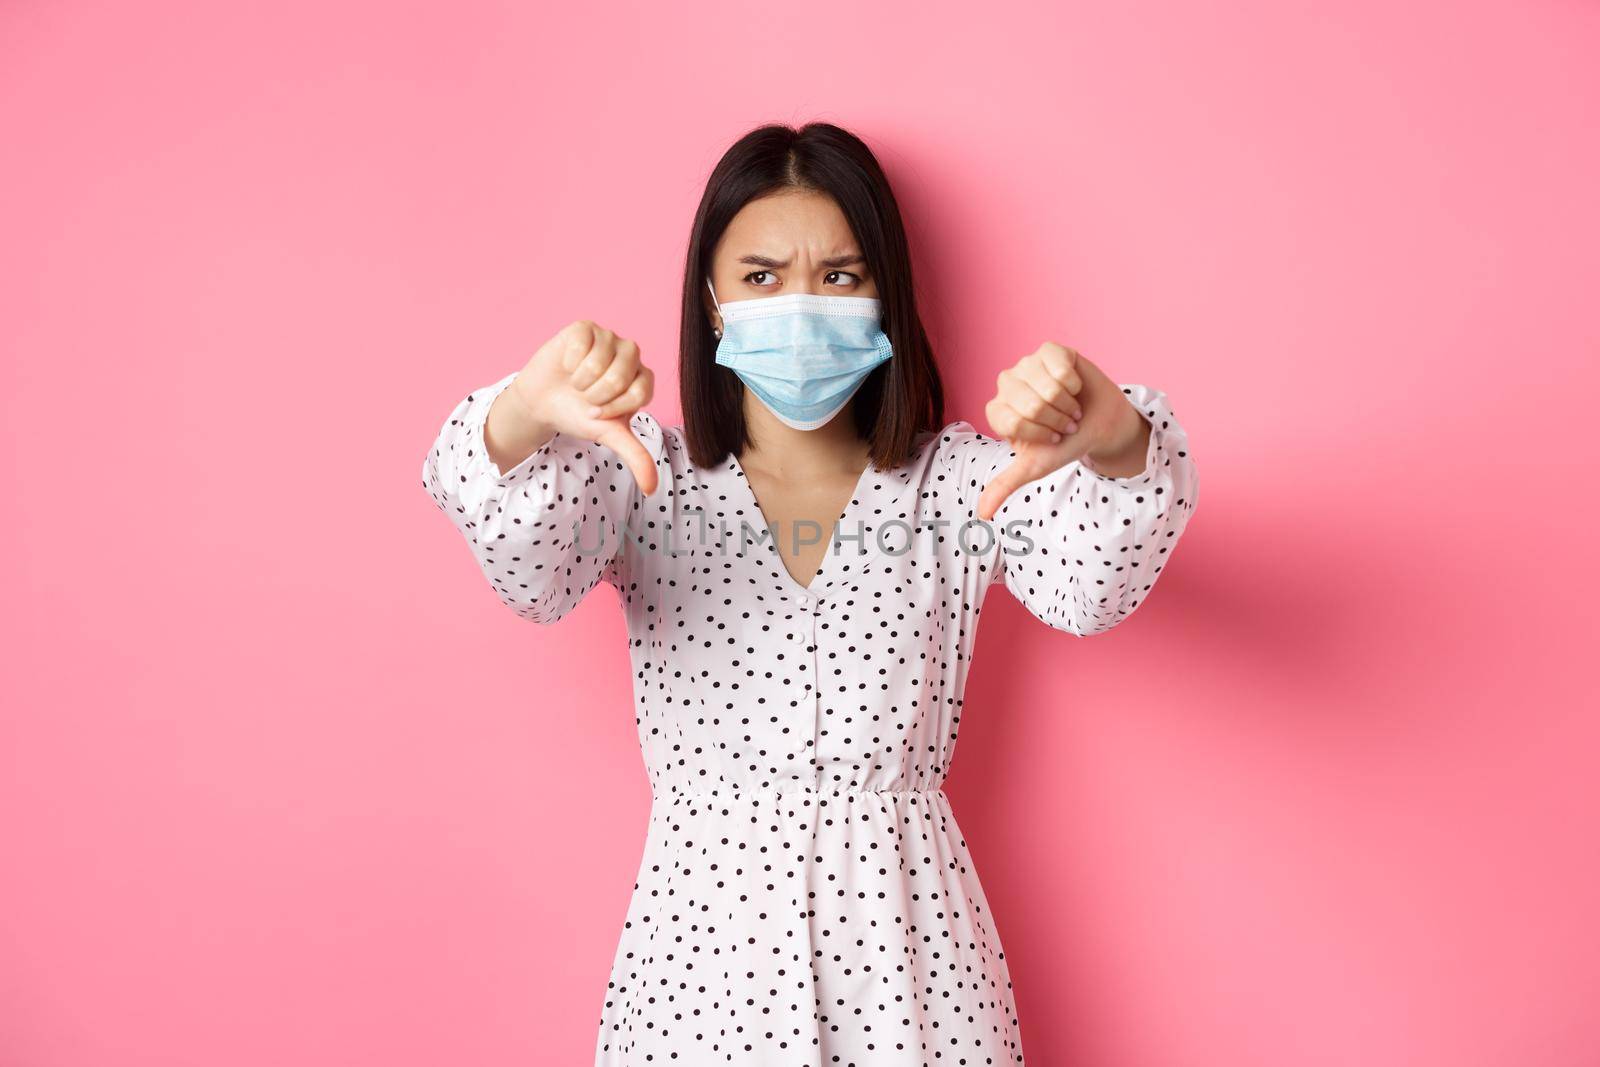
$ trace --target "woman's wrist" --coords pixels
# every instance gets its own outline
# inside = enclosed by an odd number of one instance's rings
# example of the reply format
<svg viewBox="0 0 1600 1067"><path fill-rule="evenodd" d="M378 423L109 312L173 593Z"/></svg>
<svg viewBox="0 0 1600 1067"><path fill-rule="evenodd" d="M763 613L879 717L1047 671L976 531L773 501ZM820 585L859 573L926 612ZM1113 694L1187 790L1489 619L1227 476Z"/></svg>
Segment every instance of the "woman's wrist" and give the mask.
<svg viewBox="0 0 1600 1067"><path fill-rule="evenodd" d="M1085 456L1092 470L1104 476L1122 478L1136 476L1144 471L1152 428L1148 420L1130 403L1124 403L1125 430L1105 447L1090 450Z"/></svg>
<svg viewBox="0 0 1600 1067"><path fill-rule="evenodd" d="M514 467L555 436L555 428L539 420L528 407L513 383L501 392L494 400L486 417L483 431L485 447L491 460L502 473Z"/></svg>

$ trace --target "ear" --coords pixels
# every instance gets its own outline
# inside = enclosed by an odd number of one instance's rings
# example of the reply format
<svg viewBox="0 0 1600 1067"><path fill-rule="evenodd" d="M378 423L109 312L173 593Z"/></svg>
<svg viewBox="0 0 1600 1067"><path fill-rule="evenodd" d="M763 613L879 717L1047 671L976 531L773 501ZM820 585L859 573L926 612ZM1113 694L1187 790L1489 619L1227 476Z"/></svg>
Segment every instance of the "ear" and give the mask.
<svg viewBox="0 0 1600 1067"><path fill-rule="evenodd" d="M701 285L701 303L713 333L720 338L722 329L722 323L720 314L717 310L709 285Z"/></svg>

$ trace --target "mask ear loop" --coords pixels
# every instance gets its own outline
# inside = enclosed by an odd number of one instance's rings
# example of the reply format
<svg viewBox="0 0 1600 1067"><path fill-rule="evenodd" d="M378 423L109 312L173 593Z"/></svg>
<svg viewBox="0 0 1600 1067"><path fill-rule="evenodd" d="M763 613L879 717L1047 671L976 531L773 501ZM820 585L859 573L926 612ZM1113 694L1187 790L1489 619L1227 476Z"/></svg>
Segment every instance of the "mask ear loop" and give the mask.
<svg viewBox="0 0 1600 1067"><path fill-rule="evenodd" d="M710 278L708 276L705 280L709 290L712 296L714 305L720 318L721 314L720 304L717 300ZM722 336L722 330L714 326L713 331L714 335L719 338Z"/></svg>

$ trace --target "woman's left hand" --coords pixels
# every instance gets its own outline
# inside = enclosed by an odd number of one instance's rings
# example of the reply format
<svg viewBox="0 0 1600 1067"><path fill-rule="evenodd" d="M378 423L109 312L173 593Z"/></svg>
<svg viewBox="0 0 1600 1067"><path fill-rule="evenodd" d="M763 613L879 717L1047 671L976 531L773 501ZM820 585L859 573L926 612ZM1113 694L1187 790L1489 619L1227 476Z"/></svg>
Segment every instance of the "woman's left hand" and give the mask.
<svg viewBox="0 0 1600 1067"><path fill-rule="evenodd" d="M986 406L985 415L996 436L1007 441L1017 456L987 483L978 501L977 516L988 522L1014 490L1087 455L1099 469L1109 460L1118 465L1131 459L1141 464L1148 441L1149 424L1116 383L1076 350L1048 341L997 377L997 394Z"/></svg>

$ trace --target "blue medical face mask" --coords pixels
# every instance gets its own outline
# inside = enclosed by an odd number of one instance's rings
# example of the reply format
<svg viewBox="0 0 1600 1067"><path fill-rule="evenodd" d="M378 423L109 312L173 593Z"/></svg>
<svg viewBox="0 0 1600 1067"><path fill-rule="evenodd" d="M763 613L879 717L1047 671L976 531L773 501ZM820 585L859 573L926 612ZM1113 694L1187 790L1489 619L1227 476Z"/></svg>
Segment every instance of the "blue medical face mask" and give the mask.
<svg viewBox="0 0 1600 1067"><path fill-rule="evenodd" d="M723 330L714 362L731 369L780 421L796 429L811 430L824 425L845 406L870 372L893 355L891 342L881 328L881 303L875 298L797 293L717 304ZM715 304L715 291L706 278Z"/></svg>

